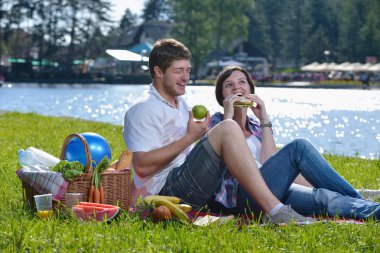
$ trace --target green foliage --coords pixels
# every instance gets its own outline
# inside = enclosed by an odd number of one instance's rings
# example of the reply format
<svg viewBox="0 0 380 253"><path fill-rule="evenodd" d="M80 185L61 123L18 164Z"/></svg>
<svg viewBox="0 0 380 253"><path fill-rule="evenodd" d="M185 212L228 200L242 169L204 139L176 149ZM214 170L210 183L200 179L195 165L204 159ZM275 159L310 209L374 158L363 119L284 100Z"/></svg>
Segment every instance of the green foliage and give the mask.
<svg viewBox="0 0 380 253"><path fill-rule="evenodd" d="M252 9L252 1L248 0L232 1L211 1L211 6L209 6L208 11L211 20L213 20L213 35L215 43L215 50L219 51L224 48L228 50L232 42L237 39L242 40L246 40L248 36L248 25L249 21L247 16Z"/></svg>
<svg viewBox="0 0 380 253"><path fill-rule="evenodd" d="M174 22L171 32L173 36L188 46L193 55L192 60L195 67L194 69L196 73L196 67L202 63L212 48L212 37L211 35L213 30L212 21L210 23L209 15L205 10L209 7L211 0L199 0L191 1L181 0L179 1L171 1L173 8L173 14L172 18Z"/></svg>
<svg viewBox="0 0 380 253"><path fill-rule="evenodd" d="M90 54L91 44L94 35L100 30L108 30L112 23L111 19L109 15L111 5L109 0L95 0L91 1L85 0L45 0L33 1L15 0L13 1L1 1L0 7L8 9L1 17L1 28L4 29L4 40L7 44L12 49L14 56L23 57L30 57L29 52L31 47L36 47L39 52L38 57L61 62L67 61L67 66L69 70L73 59L83 59ZM67 46L68 41L70 44L70 52L63 57L57 49L63 45ZM26 41L25 39L19 38L21 32L14 29L16 27L21 28L30 35L30 39ZM16 38L12 38L12 33L16 33ZM26 52L23 54L19 53Z"/></svg>
<svg viewBox="0 0 380 253"><path fill-rule="evenodd" d="M125 32L129 29L136 24L137 20L137 15L133 14L130 10L130 9L127 8L120 22L119 27L119 28Z"/></svg>
<svg viewBox="0 0 380 253"><path fill-rule="evenodd" d="M142 17L144 21L164 20L168 19L168 13L170 13L170 7L168 4L168 0L149 0L145 2Z"/></svg>
<svg viewBox="0 0 380 253"><path fill-rule="evenodd" d="M280 53L283 46L281 43L280 39L282 32L282 26L285 24L283 19L286 12L284 10L285 6L283 5L281 1L271 0L267 1L263 0L257 0L253 10L249 16L251 24L255 26L251 27L250 33L253 32L255 36L250 36L250 42L258 48L271 62L276 63L276 59L281 57Z"/></svg>
<svg viewBox="0 0 380 253"><path fill-rule="evenodd" d="M322 62L326 60L323 51L330 50L329 61L343 62L347 61L356 62L364 62L366 56L375 56L380 58L380 32L378 28L380 24L380 3L376 0L350 0L344 1L336 0L332 1L310 0L290 0L278 1L272 0L256 0L253 11L249 15L250 22L249 41L268 57L271 62L276 63L283 60L290 62L294 59L295 66L316 61Z"/></svg>
<svg viewBox="0 0 380 253"><path fill-rule="evenodd" d="M380 59L380 2L376 0L333 0L329 1L315 0L242 0L238 1L228 0L224 1L218 0L150 0L145 2L142 18L146 21L153 20L167 21L172 27L170 35L186 44L193 53L194 75L212 52L227 52L232 55L231 48L243 41L248 40L255 49L254 55L267 57L276 67L278 63L292 63L296 67L306 63L317 61L321 62L327 60L323 53L326 49L330 51L329 61L342 62L364 62L366 56L374 56ZM119 41L121 36L126 34L125 30L135 23L136 15L127 10L119 25L112 28L112 21L109 12L111 6L109 0L44 0L34 1L17 0L0 2L0 20L2 41L10 53L23 57L19 52L28 52L31 47L37 47L41 57L52 61L59 62L69 70L72 59L95 58L104 54L105 49L114 46L115 41ZM70 42L69 54L62 55L63 51L57 49ZM21 27L33 37L20 32L15 32L15 27Z"/></svg>
<svg viewBox="0 0 380 253"><path fill-rule="evenodd" d="M196 74L197 69L205 60L208 55L215 50L219 51L223 49L228 49L234 41L239 40L244 41L248 35L248 18L247 14L251 8L252 3L248 0L240 1L235 1L231 0L225 1L199 0L190 1L182 0L170 1L173 11L171 18L173 23L171 34L176 38L187 45L192 53L195 73Z"/></svg>
<svg viewBox="0 0 380 253"><path fill-rule="evenodd" d="M41 220L33 211L23 207L21 184L15 173L18 168L17 151L22 148L33 146L58 157L64 140L70 133L95 132L105 137L110 144L114 159L124 150L124 143L121 134L122 127L108 124L92 122L67 118L45 117L34 114L9 113L0 115L0 177L2 181L0 185L0 251L5 252L281 252L378 252L380 247L378 223L369 222L364 225L327 223L320 223L309 226L263 227L255 223L238 227L236 219L222 226L197 227L174 222L152 223L149 219L142 220L135 214L131 215L125 212L116 220L110 223L82 222L61 210L51 220ZM327 155L326 159L347 179L356 187L380 188L380 161Z"/></svg>
<svg viewBox="0 0 380 253"><path fill-rule="evenodd" d="M53 171L60 172L65 179L71 181L75 179L78 176L82 175L84 171L84 166L78 161L69 162L66 160L61 160L57 165L50 169Z"/></svg>

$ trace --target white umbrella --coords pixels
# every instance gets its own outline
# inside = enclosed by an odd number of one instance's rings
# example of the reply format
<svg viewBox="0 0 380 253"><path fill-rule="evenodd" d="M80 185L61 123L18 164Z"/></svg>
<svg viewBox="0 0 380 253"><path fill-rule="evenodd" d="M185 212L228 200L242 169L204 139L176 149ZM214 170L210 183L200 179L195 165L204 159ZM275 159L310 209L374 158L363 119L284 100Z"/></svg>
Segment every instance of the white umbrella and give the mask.
<svg viewBox="0 0 380 253"><path fill-rule="evenodd" d="M118 50L108 49L107 48L106 53L112 56L118 60L123 61L148 61L149 59L148 57L126 50Z"/></svg>
<svg viewBox="0 0 380 253"><path fill-rule="evenodd" d="M380 63L376 63L378 64L374 64L373 66L369 67L369 69L368 70L372 72L380 72Z"/></svg>
<svg viewBox="0 0 380 253"><path fill-rule="evenodd" d="M342 62L344 63L339 64L333 68L335 69L333 70L340 71L346 71L346 70L351 63L347 62Z"/></svg>
<svg viewBox="0 0 380 253"><path fill-rule="evenodd" d="M316 66L314 70L314 71L319 72L326 72L330 70L329 67L329 63L322 63L320 64L318 65L320 66Z"/></svg>
<svg viewBox="0 0 380 253"><path fill-rule="evenodd" d="M362 65L361 63L355 62L357 63L352 63L343 68L344 71L350 71L354 72L361 71Z"/></svg>
<svg viewBox="0 0 380 253"><path fill-rule="evenodd" d="M245 64L238 61L232 60L226 60L228 61L223 61L221 62L221 66L232 66L230 65L237 66L242 66Z"/></svg>
<svg viewBox="0 0 380 253"><path fill-rule="evenodd" d="M365 63L367 64L362 64L360 68L358 68L358 71L361 71L368 72L371 66L372 68L373 64L369 63Z"/></svg>
<svg viewBox="0 0 380 253"><path fill-rule="evenodd" d="M337 66L338 66L338 64L334 62L332 62L328 64L327 69L329 71L335 71Z"/></svg>
<svg viewBox="0 0 380 253"><path fill-rule="evenodd" d="M317 62L313 62L313 63L306 65L302 66L301 69L303 71L316 71L315 69L319 67L317 66L321 65Z"/></svg>
<svg viewBox="0 0 380 253"><path fill-rule="evenodd" d="M211 67L222 66L220 67L229 66L244 66L244 63L239 62L234 60L229 60L225 61L213 61L206 64L207 66Z"/></svg>

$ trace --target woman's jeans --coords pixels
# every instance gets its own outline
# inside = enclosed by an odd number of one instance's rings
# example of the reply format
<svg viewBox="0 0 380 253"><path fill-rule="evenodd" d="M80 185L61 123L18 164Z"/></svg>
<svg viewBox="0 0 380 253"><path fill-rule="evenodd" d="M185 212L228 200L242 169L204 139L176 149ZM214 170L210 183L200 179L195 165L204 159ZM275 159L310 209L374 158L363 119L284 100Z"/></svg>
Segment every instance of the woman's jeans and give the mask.
<svg viewBox="0 0 380 253"><path fill-rule="evenodd" d="M274 195L282 202L287 205L291 205L292 208L302 215L321 215L338 216L348 218L366 219L373 216L376 220L380 220L380 204L370 201L364 200L358 192L334 170L317 150L310 142L304 139L297 139L285 146L266 161L260 169L262 175L266 183ZM209 201L212 211L237 214L241 214L252 211L257 214L260 212L260 208L239 184L237 200L237 208L229 209L225 208L213 200ZM315 188L306 187L293 183L295 179L301 173Z"/></svg>
<svg viewBox="0 0 380 253"><path fill-rule="evenodd" d="M289 205L300 214L307 215L326 215L360 219L374 216L375 220L380 220L380 204L363 199L359 193L331 167L323 157L310 142L304 139L297 139L285 146L266 161L260 169L262 175L269 188L282 203ZM223 160L214 152L206 137L196 145L181 166L173 169L168 176L165 185L159 194L176 196L194 207L199 208L207 203L211 211L235 214L254 213L259 215L261 211L259 207L240 185L237 192L237 208L228 209L216 202L213 193L219 191L225 167ZM295 179L301 173L315 188L306 187L292 183Z"/></svg>

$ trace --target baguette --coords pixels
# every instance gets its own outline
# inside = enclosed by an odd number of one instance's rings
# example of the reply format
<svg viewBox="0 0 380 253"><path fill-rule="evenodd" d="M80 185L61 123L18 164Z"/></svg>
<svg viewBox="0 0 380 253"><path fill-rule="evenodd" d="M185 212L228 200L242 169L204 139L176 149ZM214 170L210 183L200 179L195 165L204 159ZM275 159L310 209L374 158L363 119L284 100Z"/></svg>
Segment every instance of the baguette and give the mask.
<svg viewBox="0 0 380 253"><path fill-rule="evenodd" d="M111 172L115 171L116 165L118 161L117 159L116 161L112 162L109 166L105 171L106 172Z"/></svg>
<svg viewBox="0 0 380 253"><path fill-rule="evenodd" d="M115 169L118 162L118 160L117 160L113 162L109 165L109 168L111 168Z"/></svg>
<svg viewBox="0 0 380 253"><path fill-rule="evenodd" d="M115 170L121 170L131 166L133 156L133 152L132 152L128 150L124 150L120 155L118 160L116 166Z"/></svg>

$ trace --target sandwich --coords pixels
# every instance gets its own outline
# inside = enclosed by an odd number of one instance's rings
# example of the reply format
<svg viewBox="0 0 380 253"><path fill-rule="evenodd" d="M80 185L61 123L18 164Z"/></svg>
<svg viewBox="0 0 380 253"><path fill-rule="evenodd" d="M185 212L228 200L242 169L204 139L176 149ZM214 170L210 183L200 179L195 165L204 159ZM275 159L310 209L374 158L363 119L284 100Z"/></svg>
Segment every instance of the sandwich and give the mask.
<svg viewBox="0 0 380 253"><path fill-rule="evenodd" d="M234 106L241 107L250 107L254 106L254 108L257 104L254 102L245 97L241 96L238 101L234 102Z"/></svg>

